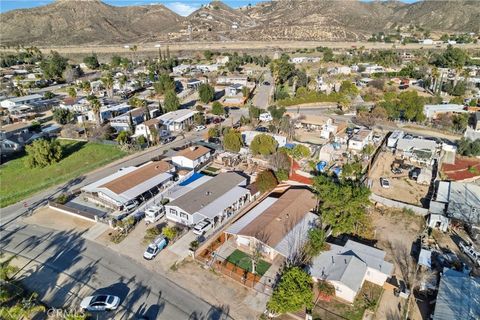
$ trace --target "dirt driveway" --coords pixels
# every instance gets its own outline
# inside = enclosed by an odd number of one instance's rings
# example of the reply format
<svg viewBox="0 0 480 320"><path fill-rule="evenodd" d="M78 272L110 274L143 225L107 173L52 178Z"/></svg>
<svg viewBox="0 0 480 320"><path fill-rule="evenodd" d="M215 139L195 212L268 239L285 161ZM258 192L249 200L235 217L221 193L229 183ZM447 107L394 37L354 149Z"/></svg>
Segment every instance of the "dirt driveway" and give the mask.
<svg viewBox="0 0 480 320"><path fill-rule="evenodd" d="M409 179L408 172L405 171L400 174L393 174L391 171L391 166L396 157L390 152L381 152L370 172L369 177L372 182L372 192L383 197L415 205L422 205L421 200L428 194L429 186L417 184L416 181ZM390 188L383 188L380 184L380 178L386 178L390 183Z"/></svg>
<svg viewBox="0 0 480 320"><path fill-rule="evenodd" d="M43 207L35 211L33 215L24 219L26 223L39 225L54 229L63 231L68 230L73 230L81 232L86 230L94 226L95 222L57 211L48 207Z"/></svg>
<svg viewBox="0 0 480 320"><path fill-rule="evenodd" d="M375 210L372 214L372 223L375 227L375 232L377 241L377 247L386 251L386 259L394 264L394 274L399 278L412 281L415 267L413 260L410 256L411 248L417 237L423 229L424 223L424 218L404 211L384 208ZM400 319L407 300L394 296L393 290L385 290L379 304L375 319L381 320L386 319Z"/></svg>

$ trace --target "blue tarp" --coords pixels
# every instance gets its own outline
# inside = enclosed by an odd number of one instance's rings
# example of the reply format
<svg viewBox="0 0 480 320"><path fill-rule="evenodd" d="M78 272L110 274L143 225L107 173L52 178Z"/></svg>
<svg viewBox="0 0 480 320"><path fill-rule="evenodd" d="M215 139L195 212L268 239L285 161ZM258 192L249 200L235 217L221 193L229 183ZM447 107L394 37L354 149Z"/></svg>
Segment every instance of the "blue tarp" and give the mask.
<svg viewBox="0 0 480 320"><path fill-rule="evenodd" d="M192 176L187 179L179 184L179 186L185 186L191 183L204 176L203 174L196 172L195 172Z"/></svg>
<svg viewBox="0 0 480 320"><path fill-rule="evenodd" d="M320 172L324 172L326 165L327 167L327 163L326 161L322 161L318 163L317 166L317 170Z"/></svg>

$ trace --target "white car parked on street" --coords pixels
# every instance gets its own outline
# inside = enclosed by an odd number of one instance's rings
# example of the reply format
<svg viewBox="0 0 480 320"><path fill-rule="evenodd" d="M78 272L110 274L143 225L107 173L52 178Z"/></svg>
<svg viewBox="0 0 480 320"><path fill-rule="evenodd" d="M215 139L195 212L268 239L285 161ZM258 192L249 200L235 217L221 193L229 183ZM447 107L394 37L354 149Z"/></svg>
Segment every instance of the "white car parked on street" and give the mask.
<svg viewBox="0 0 480 320"><path fill-rule="evenodd" d="M88 296L81 301L80 306L82 310L91 311L109 311L117 309L120 303L120 298L116 296L103 294L103 295Z"/></svg>

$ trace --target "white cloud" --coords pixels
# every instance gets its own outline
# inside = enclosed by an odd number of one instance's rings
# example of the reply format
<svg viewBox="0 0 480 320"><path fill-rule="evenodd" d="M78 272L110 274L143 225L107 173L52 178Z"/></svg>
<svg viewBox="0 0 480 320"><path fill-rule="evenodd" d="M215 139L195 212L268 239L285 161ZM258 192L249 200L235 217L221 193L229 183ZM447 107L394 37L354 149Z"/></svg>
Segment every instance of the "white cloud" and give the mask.
<svg viewBox="0 0 480 320"><path fill-rule="evenodd" d="M180 2L173 2L171 3L167 3L166 6L173 11L182 16L187 16L199 8L199 6L195 5L188 4Z"/></svg>

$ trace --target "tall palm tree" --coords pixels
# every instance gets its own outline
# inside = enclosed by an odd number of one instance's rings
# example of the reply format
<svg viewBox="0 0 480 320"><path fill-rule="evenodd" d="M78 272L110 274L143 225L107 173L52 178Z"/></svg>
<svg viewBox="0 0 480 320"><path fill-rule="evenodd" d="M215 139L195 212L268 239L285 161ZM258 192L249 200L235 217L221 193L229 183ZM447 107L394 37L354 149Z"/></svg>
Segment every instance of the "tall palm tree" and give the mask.
<svg viewBox="0 0 480 320"><path fill-rule="evenodd" d="M114 82L113 77L111 73L107 73L104 77L103 76L101 80L107 91L107 95L111 98L113 97L113 86Z"/></svg>
<svg viewBox="0 0 480 320"><path fill-rule="evenodd" d="M100 114L101 104L99 100L95 97L95 99L92 99L90 102L92 111L94 112L97 123L99 126L101 123Z"/></svg>

